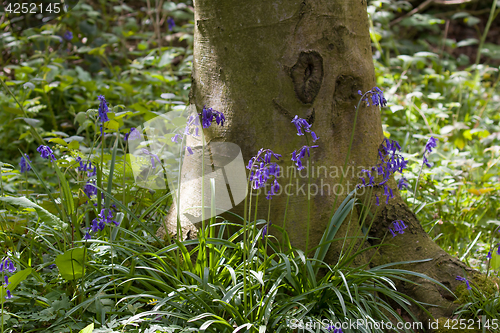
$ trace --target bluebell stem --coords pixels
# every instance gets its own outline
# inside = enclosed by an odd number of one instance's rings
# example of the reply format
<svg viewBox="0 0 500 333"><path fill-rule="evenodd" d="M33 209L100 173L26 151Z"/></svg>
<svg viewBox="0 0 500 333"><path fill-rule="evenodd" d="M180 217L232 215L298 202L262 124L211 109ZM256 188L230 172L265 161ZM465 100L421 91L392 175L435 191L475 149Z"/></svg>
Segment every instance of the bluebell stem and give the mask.
<svg viewBox="0 0 500 333"><path fill-rule="evenodd" d="M46 159L50 159L53 161L57 160L56 159L50 147L44 145L40 145L37 149L38 152L40 153L42 158Z"/></svg>
<svg viewBox="0 0 500 333"><path fill-rule="evenodd" d="M464 282L466 282L467 290L471 290L472 289L470 285L468 280L462 277L458 276L457 275L456 280Z"/></svg>
<svg viewBox="0 0 500 333"><path fill-rule="evenodd" d="M22 156L19 164L21 171L21 173L25 173L31 170L31 168L27 161L27 159L30 163L31 161L28 156L29 155L24 154L24 156Z"/></svg>
<svg viewBox="0 0 500 333"><path fill-rule="evenodd" d="M103 95L100 95L99 94L98 99L100 102L98 111L100 119L101 122L103 123L109 121L107 114L109 111L105 97ZM101 128L101 132L102 134L102 130Z"/></svg>

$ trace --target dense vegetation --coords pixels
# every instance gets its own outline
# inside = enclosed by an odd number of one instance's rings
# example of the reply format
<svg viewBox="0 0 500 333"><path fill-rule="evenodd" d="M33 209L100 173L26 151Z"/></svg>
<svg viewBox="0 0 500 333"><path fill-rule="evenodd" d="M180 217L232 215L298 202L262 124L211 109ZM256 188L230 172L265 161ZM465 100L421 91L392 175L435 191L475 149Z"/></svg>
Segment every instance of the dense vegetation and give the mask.
<svg viewBox="0 0 500 333"><path fill-rule="evenodd" d="M391 266L370 268L350 265L358 251L350 247L338 262L328 266L321 261L332 239L343 240L333 228L325 232L324 241L314 254L316 261L306 260L303 252L266 235L267 227L284 234L281 226L238 216L231 221L213 217L198 240L160 239L155 235L173 200L169 190L149 190L136 185L126 152L131 129L168 111L183 110L188 102L193 44L193 11L192 2L133 1L81 1L70 13L41 27L15 33L0 12L1 87L0 92L0 206L1 272L10 284L1 287L2 332L77 332L85 328L90 332L166 332L231 332L235 330L285 332L291 320L316 321L327 319L334 323L347 320L412 321L391 308L396 303L403 312L411 301L393 289L390 281L414 274ZM404 176L411 186L401 192L428 232L442 248L488 276L497 276L500 265L500 123L500 55L498 18L500 3L493 1L451 6L449 13L433 6L404 17L413 8L407 1L383 0L370 2L369 7L377 84L384 92L389 105L381 110L385 136L400 143L403 157L410 162ZM468 280L460 297L462 319L500 320L500 291L489 284ZM355 203L352 193L342 204L331 221L341 223ZM433 168L421 164L424 147L431 136L437 139L437 145L428 156ZM364 327L358 331L381 332L385 329ZM328 268L324 276L316 274L322 264ZM334 331L317 325L313 331Z"/></svg>

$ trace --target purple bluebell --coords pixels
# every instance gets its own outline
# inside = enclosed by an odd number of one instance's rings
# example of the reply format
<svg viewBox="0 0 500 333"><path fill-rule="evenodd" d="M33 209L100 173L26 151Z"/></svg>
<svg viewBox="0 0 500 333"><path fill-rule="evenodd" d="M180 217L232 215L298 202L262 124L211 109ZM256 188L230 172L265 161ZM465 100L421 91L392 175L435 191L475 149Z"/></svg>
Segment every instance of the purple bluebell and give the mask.
<svg viewBox="0 0 500 333"><path fill-rule="evenodd" d="M11 291L8 289L6 291L7 296L6 294L5 299L11 299L12 297Z"/></svg>
<svg viewBox="0 0 500 333"><path fill-rule="evenodd" d="M337 328L333 325L329 325L327 328L328 331L332 331L333 329L333 332L331 333L343 333L342 329L341 328Z"/></svg>
<svg viewBox="0 0 500 333"><path fill-rule="evenodd" d="M87 231L84 236L83 239L86 240L90 240L92 238L89 232Z"/></svg>
<svg viewBox="0 0 500 333"><path fill-rule="evenodd" d="M246 168L251 171L249 179L252 184L252 189L259 189L265 187L268 181L274 177L274 181L270 189L267 194L266 199L271 199L273 195L276 195L280 188L277 178L280 176L280 168L277 163L270 160L274 157L277 161L282 155L274 153L271 149L265 149L261 148L255 157L251 158Z"/></svg>
<svg viewBox="0 0 500 333"><path fill-rule="evenodd" d="M73 38L73 33L70 31L66 31L63 36L64 39L68 41L71 41Z"/></svg>
<svg viewBox="0 0 500 333"><path fill-rule="evenodd" d="M269 224L267 224L263 227L262 232L262 240L264 240L266 235L267 235L268 231L268 226L270 227L272 224L272 222L269 222Z"/></svg>
<svg viewBox="0 0 500 333"><path fill-rule="evenodd" d="M140 137L140 132L133 127L131 127L129 133L126 133L124 138L125 140L126 141L139 139Z"/></svg>
<svg viewBox="0 0 500 333"><path fill-rule="evenodd" d="M434 149L437 145L437 139L431 136L427 142L425 146L425 148L423 156L423 164L430 168L433 166L433 163L429 162L427 158L427 153L431 154L432 150L433 147Z"/></svg>
<svg viewBox="0 0 500 333"><path fill-rule="evenodd" d="M4 284L3 284L5 287L9 285L10 284L8 278L8 276L6 275L4 275Z"/></svg>
<svg viewBox="0 0 500 333"><path fill-rule="evenodd" d="M98 112L100 119L101 122L103 123L109 121L107 114L109 111L105 97L103 95L99 95L98 98L98 99L100 102ZM102 134L102 130L101 128L101 132Z"/></svg>
<svg viewBox="0 0 500 333"><path fill-rule="evenodd" d="M315 142L319 139L314 132L310 130L311 126L305 119L301 118L299 118L297 114L292 120L291 122L296 126L297 131L297 135L301 136L305 134L303 132L310 133L313 139L313 142ZM304 130L304 132L301 131Z"/></svg>
<svg viewBox="0 0 500 333"><path fill-rule="evenodd" d="M84 192L87 196L90 199L92 196L97 194L97 188L95 185L95 180L93 181L87 181L86 185L85 185L83 190Z"/></svg>
<svg viewBox="0 0 500 333"><path fill-rule="evenodd" d="M294 161L298 171L304 169L304 167L301 160L304 158L306 153L307 153L308 157L310 157L310 149L320 147L317 145L313 145L315 146L303 146L299 151L295 150L292 154L292 156L291 160Z"/></svg>
<svg viewBox="0 0 500 333"><path fill-rule="evenodd" d="M203 128L207 128L211 126L211 125L215 118L215 120L218 125L222 126L224 125L225 117L222 112L214 110L211 108L207 108L204 106L201 114L200 114L202 118L202 124Z"/></svg>
<svg viewBox="0 0 500 333"><path fill-rule="evenodd" d="M498 245L497 254L500 255L500 244L496 244Z"/></svg>
<svg viewBox="0 0 500 333"><path fill-rule="evenodd" d="M142 153L147 155L151 157L151 162L153 170L154 169L156 169L155 160L156 159L161 165L161 162L159 158L156 154L152 153L148 150L144 148L142 149Z"/></svg>
<svg viewBox="0 0 500 333"><path fill-rule="evenodd" d="M190 146L186 146L187 152L188 150L189 155L193 155L194 154L191 147Z"/></svg>
<svg viewBox="0 0 500 333"><path fill-rule="evenodd" d="M169 31L172 31L175 26L175 22L173 18L171 17L170 16L167 20L168 27Z"/></svg>
<svg viewBox="0 0 500 333"><path fill-rule="evenodd" d="M492 259L492 256L491 251L489 251L487 257L487 259Z"/></svg>
<svg viewBox="0 0 500 333"><path fill-rule="evenodd" d="M180 134L175 134L171 139L171 141L175 143L179 143L178 141L180 137Z"/></svg>
<svg viewBox="0 0 500 333"><path fill-rule="evenodd" d="M389 199L394 197L392 189L386 184L392 175L397 172L402 173L405 168L407 167L408 163L399 153L401 151L401 147L397 141L385 139L378 153L379 164L370 168L370 170L362 170L369 178L368 184L362 177L361 179L363 183L358 185L358 189L365 186L372 186L376 185L384 187L384 194L386 197L386 202L387 204ZM403 176L398 182L398 189L408 186L406 180ZM382 177L381 181L377 183L374 179L375 174Z"/></svg>
<svg viewBox="0 0 500 333"><path fill-rule="evenodd" d="M366 102L367 106L370 106L370 102L371 100L371 105L385 107L387 103L387 101L384 96L383 92L380 88L376 87L374 87L366 93L363 95L367 97L362 99ZM362 95L361 91L358 91L358 94Z"/></svg>
<svg viewBox="0 0 500 333"><path fill-rule="evenodd" d="M57 160L56 159L50 147L44 145L40 145L37 149L38 152L40 153L42 158L46 159L50 159L53 161Z"/></svg>
<svg viewBox="0 0 500 333"><path fill-rule="evenodd" d="M408 188L409 186L407 182L407 179L405 177L401 177L398 182L397 188L399 189L397 190L402 190L404 188Z"/></svg>
<svg viewBox="0 0 500 333"><path fill-rule="evenodd" d="M457 275L456 280L464 282L466 282L467 290L471 290L472 289L470 285L468 280L460 276L458 276Z"/></svg>
<svg viewBox="0 0 500 333"><path fill-rule="evenodd" d="M112 223L116 225L117 226L120 224L114 220L113 219L113 213L111 210L103 208L96 218L92 221L91 229L94 233L98 231L103 230L106 225L106 224L110 224Z"/></svg>
<svg viewBox="0 0 500 333"><path fill-rule="evenodd" d="M19 165L21 170L21 173L25 173L31 170L30 164L28 164L27 159L30 163L31 161L26 153L23 157L22 155Z"/></svg>
<svg viewBox="0 0 500 333"><path fill-rule="evenodd" d="M93 166L91 161L88 161L88 163L83 163L83 162L80 157L79 161L79 165L77 168L78 171L85 172L86 170L88 178L89 177L92 177L96 175L96 166Z"/></svg>
<svg viewBox="0 0 500 333"><path fill-rule="evenodd" d="M408 228L407 227L402 220L396 220L392 222L392 228L393 228L392 230L390 226L389 229L389 230L394 238L396 235L395 233L403 234L404 233L404 229Z"/></svg>

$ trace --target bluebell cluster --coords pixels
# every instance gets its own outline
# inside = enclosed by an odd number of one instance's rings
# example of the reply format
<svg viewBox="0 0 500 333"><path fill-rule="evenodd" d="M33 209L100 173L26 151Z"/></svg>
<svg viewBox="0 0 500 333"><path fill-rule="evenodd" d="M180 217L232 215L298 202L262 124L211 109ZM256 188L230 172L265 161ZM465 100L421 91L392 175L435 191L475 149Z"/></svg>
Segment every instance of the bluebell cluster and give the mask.
<svg viewBox="0 0 500 333"><path fill-rule="evenodd" d="M56 159L50 147L44 145L40 145L37 149L37 150L40 154L42 158L46 159L50 159L53 161L57 160Z"/></svg>
<svg viewBox="0 0 500 333"><path fill-rule="evenodd" d="M426 144L423 156L423 163L430 168L434 165L433 164L429 162L426 155L432 152L432 148L435 148L437 145L437 139L431 136Z"/></svg>
<svg viewBox="0 0 500 333"><path fill-rule="evenodd" d="M396 235L396 233L402 234L404 233L404 229L408 228L407 227L402 220L396 220L392 222L392 225L393 229L389 228L389 230L391 233L394 238Z"/></svg>
<svg viewBox="0 0 500 333"><path fill-rule="evenodd" d="M270 178L274 177L274 181L266 197L268 200L280 190L280 186L276 178L280 176L280 168L277 163L271 161L273 156L277 161L282 155L274 153L271 149L265 149L261 148L256 156L252 157L247 165L247 169L251 171L249 180L252 184L252 189L259 189L265 187L266 183Z"/></svg>
<svg viewBox="0 0 500 333"><path fill-rule="evenodd" d="M224 125L225 117L222 112L214 110L211 108L206 108L206 106L204 106L201 114L202 118L202 124L203 128L208 128L213 123L214 119L218 125L222 126Z"/></svg>
<svg viewBox="0 0 500 333"><path fill-rule="evenodd" d="M94 185L96 185L95 180L92 181L88 180L83 190L84 192L87 196L90 199L92 196L97 194L97 187Z"/></svg>
<svg viewBox="0 0 500 333"><path fill-rule="evenodd" d="M363 184L358 185L358 189L365 186L372 186L376 185L380 186L384 186L384 194L386 197L386 203L388 203L389 199L394 197L392 189L387 184L388 181L393 174L397 172L402 174L408 163L399 153L401 148L398 142L393 140L389 140L384 138L384 143L378 153L380 162L369 170L363 168L362 172L366 174L365 178L360 178ZM398 181L397 188L400 190L408 186L407 180L403 177ZM375 180L375 176L381 175L382 179L378 184ZM377 194L376 198L377 200L377 206L379 203L379 198Z"/></svg>
<svg viewBox="0 0 500 333"><path fill-rule="evenodd" d="M107 224L111 224L112 223L116 225L117 226L120 224L114 220L113 219L113 213L111 209L107 209L103 208L96 218L92 221L91 230L94 233L98 232L103 230Z"/></svg>
<svg viewBox="0 0 500 333"><path fill-rule="evenodd" d="M172 31L175 26L175 22L173 18L171 17L170 16L167 20L168 27L169 31Z"/></svg>
<svg viewBox="0 0 500 333"><path fill-rule="evenodd" d="M383 92L380 88L376 87L375 87L368 91L364 94L359 89L358 94L360 95L367 96L362 100L367 104L365 105L370 106L370 102L371 100L371 105L384 107L387 105L387 101L384 96Z"/></svg>
<svg viewBox="0 0 500 333"><path fill-rule="evenodd" d="M9 284L8 276L4 273L14 273L16 270L14 264L10 258L6 258L0 262L0 274L1 272L4 278L4 283L3 285L6 289L6 294L5 298L8 299L12 298L12 295L10 291L7 287L10 283Z"/></svg>
<svg viewBox="0 0 500 333"><path fill-rule="evenodd" d="M105 97L102 95L100 95L99 94L98 99L100 102L98 110L99 118L100 116L100 121L103 123L109 121L107 114L109 111ZM101 127L101 131L102 133L102 129Z"/></svg>
<svg viewBox="0 0 500 333"><path fill-rule="evenodd" d="M27 159L30 163L31 161L26 153L21 158L19 165L21 170L21 173L25 173L31 170L31 169L30 165L27 163Z"/></svg>
<svg viewBox="0 0 500 333"><path fill-rule="evenodd" d="M310 134L314 143L319 139L315 133L315 132L311 131L311 125L304 119L300 118L296 115L291 122L296 126L297 131L297 135L302 136L306 133ZM294 150L291 160L295 162L297 169L300 170L304 169L302 164L302 160L305 156L306 152L309 158L310 156L310 149L319 147L318 145L314 145L310 146L305 145L298 150Z"/></svg>
<svg viewBox="0 0 500 333"><path fill-rule="evenodd" d="M157 160L161 165L161 162L159 158L156 154L150 152L148 149L144 148L141 151L142 153L151 157L151 162L153 170L154 169L156 169L155 160Z"/></svg>
<svg viewBox="0 0 500 333"><path fill-rule="evenodd" d="M472 289L470 285L468 280L460 276L458 276L457 275L456 280L461 281L466 283L467 289L467 290L471 290Z"/></svg>
<svg viewBox="0 0 500 333"><path fill-rule="evenodd" d="M83 162L80 156L75 159L79 162L79 166L77 168L78 171L83 172L87 172L87 176L90 177L92 177L96 175L96 166L93 166L91 161L88 161L88 163L83 163Z"/></svg>

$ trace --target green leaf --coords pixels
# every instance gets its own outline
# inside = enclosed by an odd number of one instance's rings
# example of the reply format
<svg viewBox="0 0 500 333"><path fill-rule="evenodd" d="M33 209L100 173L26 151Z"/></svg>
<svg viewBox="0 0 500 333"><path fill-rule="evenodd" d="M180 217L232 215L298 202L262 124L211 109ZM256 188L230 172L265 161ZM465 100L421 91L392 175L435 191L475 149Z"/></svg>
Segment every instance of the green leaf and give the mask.
<svg viewBox="0 0 500 333"><path fill-rule="evenodd" d="M57 217L46 210L40 206L32 202L25 197L13 197L8 196L4 197L0 197L0 201L5 202L15 207L30 208L35 209L41 221L54 228L62 229L66 229L68 225Z"/></svg>
<svg viewBox="0 0 500 333"><path fill-rule="evenodd" d="M52 138L54 139L50 139L49 142L54 143L60 144L64 146L67 146L68 145L67 142L60 138Z"/></svg>
<svg viewBox="0 0 500 333"><path fill-rule="evenodd" d="M83 265L85 253L86 252L84 248L75 248L57 256L55 262L63 278L68 281L74 280L83 277L84 273Z"/></svg>
<svg viewBox="0 0 500 333"><path fill-rule="evenodd" d="M62 190L64 197L64 203L66 210L67 214L70 215L75 211L73 196L66 178L57 165L54 162L54 165L57 175L59 179Z"/></svg>
<svg viewBox="0 0 500 333"><path fill-rule="evenodd" d="M32 270L32 268L26 268L9 277L9 284L7 288L6 287L2 285L0 289L0 303L2 303L5 301L6 291L7 289L11 291L12 292L17 286L20 282L24 280L31 274Z"/></svg>
<svg viewBox="0 0 500 333"><path fill-rule="evenodd" d="M92 332L94 328L94 323L92 323L90 324L80 331L79 333L92 333Z"/></svg>
<svg viewBox="0 0 500 333"><path fill-rule="evenodd" d="M490 261L490 264L493 269L498 270L500 267L500 255L499 255L495 252L494 252Z"/></svg>

